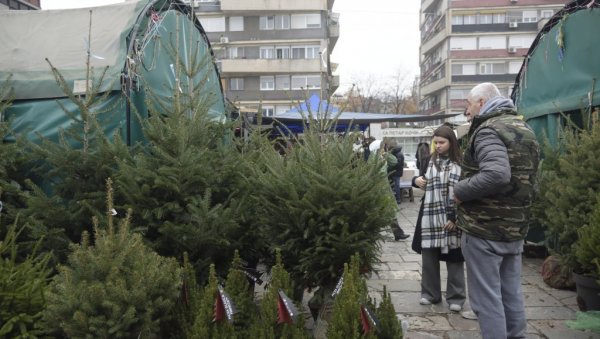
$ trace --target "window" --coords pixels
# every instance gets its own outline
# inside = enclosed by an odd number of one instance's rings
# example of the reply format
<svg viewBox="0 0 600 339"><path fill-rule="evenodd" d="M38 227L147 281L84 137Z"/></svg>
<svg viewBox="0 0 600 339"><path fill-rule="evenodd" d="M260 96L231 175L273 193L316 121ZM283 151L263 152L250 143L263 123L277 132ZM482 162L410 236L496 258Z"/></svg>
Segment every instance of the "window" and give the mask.
<svg viewBox="0 0 600 339"><path fill-rule="evenodd" d="M317 45L313 45L309 46L293 46L291 47L292 51L292 58L295 59L315 59L319 57L320 47Z"/></svg>
<svg viewBox="0 0 600 339"><path fill-rule="evenodd" d="M468 63L464 64L453 64L452 67L452 75L475 75L476 73L476 64L474 63Z"/></svg>
<svg viewBox="0 0 600 339"><path fill-rule="evenodd" d="M275 110L274 106L268 105L263 105L262 108L262 115L265 116L273 116L274 114L274 110Z"/></svg>
<svg viewBox="0 0 600 339"><path fill-rule="evenodd" d="M541 18L551 18L553 16L554 12L553 10L541 10Z"/></svg>
<svg viewBox="0 0 600 339"><path fill-rule="evenodd" d="M501 13L499 14L494 14L493 17L493 23L506 23L506 15L505 13Z"/></svg>
<svg viewBox="0 0 600 339"><path fill-rule="evenodd" d="M236 16L234 17L230 17L229 20L229 30L232 31L243 31L244 29L244 17L242 16Z"/></svg>
<svg viewBox="0 0 600 339"><path fill-rule="evenodd" d="M290 50L289 46L276 46L275 49L275 57L278 59L289 59L290 57Z"/></svg>
<svg viewBox="0 0 600 339"><path fill-rule="evenodd" d="M228 57L231 59L237 59L244 58L244 47L229 47L228 50Z"/></svg>
<svg viewBox="0 0 600 339"><path fill-rule="evenodd" d="M262 30L273 30L274 28L274 16L261 16L259 19L259 29Z"/></svg>
<svg viewBox="0 0 600 339"><path fill-rule="evenodd" d="M286 112L290 110L291 108L291 106L287 105L277 105L275 110L275 114L281 114Z"/></svg>
<svg viewBox="0 0 600 339"><path fill-rule="evenodd" d="M480 63L480 74L505 74L506 72L506 67L505 63Z"/></svg>
<svg viewBox="0 0 600 339"><path fill-rule="evenodd" d="M451 37L450 44L451 51L452 50L475 50L477 45L477 41L475 37Z"/></svg>
<svg viewBox="0 0 600 339"><path fill-rule="evenodd" d="M292 90L307 89L320 89L320 75L294 75L291 79Z"/></svg>
<svg viewBox="0 0 600 339"><path fill-rule="evenodd" d="M534 23L538 21L537 18L537 11L535 10L525 10L527 11L523 11L523 17L522 22L527 23L525 22L530 22Z"/></svg>
<svg viewBox="0 0 600 339"><path fill-rule="evenodd" d="M244 90L244 79L242 78L231 78L230 81L230 90L235 91L239 91Z"/></svg>
<svg viewBox="0 0 600 339"><path fill-rule="evenodd" d="M512 74L517 74L519 71L522 65L522 62L520 61L512 61L510 62L509 63L509 73Z"/></svg>
<svg viewBox="0 0 600 339"><path fill-rule="evenodd" d="M467 99L468 94L470 93L470 89L451 89L450 92L450 99L453 100L458 100Z"/></svg>
<svg viewBox="0 0 600 339"><path fill-rule="evenodd" d="M290 15L276 15L274 21L274 25L275 29L279 30L290 29Z"/></svg>
<svg viewBox="0 0 600 339"><path fill-rule="evenodd" d="M274 47L260 47L260 59L274 59L275 57L275 52Z"/></svg>
<svg viewBox="0 0 600 339"><path fill-rule="evenodd" d="M224 32L225 30L225 17L201 17L200 20L203 27L206 32Z"/></svg>
<svg viewBox="0 0 600 339"><path fill-rule="evenodd" d="M295 14L291 15L291 28L294 29L317 28L321 28L321 15L318 13L314 14Z"/></svg>
<svg viewBox="0 0 600 339"><path fill-rule="evenodd" d="M461 15L456 15L452 17L452 25L462 25L463 23L463 16Z"/></svg>
<svg viewBox="0 0 600 339"><path fill-rule="evenodd" d="M290 88L290 76L288 75L277 75L275 78L275 89L278 90L289 90Z"/></svg>
<svg viewBox="0 0 600 339"><path fill-rule="evenodd" d="M479 17L479 23L482 24L492 24L493 22L493 15L491 14L481 14Z"/></svg>
<svg viewBox="0 0 600 339"><path fill-rule="evenodd" d="M524 48L529 48L533 42L535 38L535 35L529 34L525 34L523 35L519 35L509 36L509 47Z"/></svg>
<svg viewBox="0 0 600 339"><path fill-rule="evenodd" d="M274 76L260 76L260 90L266 91L267 90L274 90Z"/></svg>
<svg viewBox="0 0 600 339"><path fill-rule="evenodd" d="M506 37L504 36L480 36L479 39L479 49L505 49L506 47Z"/></svg>
<svg viewBox="0 0 600 339"><path fill-rule="evenodd" d="M464 15L463 20L465 25L468 25L477 24L477 15Z"/></svg>

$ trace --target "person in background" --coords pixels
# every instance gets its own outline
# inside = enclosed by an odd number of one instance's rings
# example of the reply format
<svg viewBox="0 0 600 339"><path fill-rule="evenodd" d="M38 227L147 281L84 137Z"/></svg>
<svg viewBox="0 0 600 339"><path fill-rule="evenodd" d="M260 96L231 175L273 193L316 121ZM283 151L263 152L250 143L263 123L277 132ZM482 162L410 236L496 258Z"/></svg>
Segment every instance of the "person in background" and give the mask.
<svg viewBox="0 0 600 339"><path fill-rule="evenodd" d="M386 172L390 181L392 179L391 175L396 171L396 167L398 162L397 158L390 152L389 147L386 142L383 146L383 150L382 154L383 158L386 162ZM401 240L407 239L411 235L406 234L401 227L400 227L396 218L395 217L393 221L392 219L391 227L396 241ZM390 192L394 193L391 185L390 187Z"/></svg>
<svg viewBox="0 0 600 339"><path fill-rule="evenodd" d="M420 228L422 264L421 296L420 303L424 305L439 303L442 298L441 292L440 261L445 261L448 273L446 288L446 301L451 311L456 312L461 311L466 298L464 270L464 260L461 253L460 244L460 232L455 225L456 217L456 207L454 201L454 185L459 181L461 172L460 163L461 156L458 141L452 128L443 125L434 131L433 143L435 147L428 165L425 175L414 178L414 184L426 191L423 201L423 213L418 221Z"/></svg>
<svg viewBox="0 0 600 339"><path fill-rule="evenodd" d="M403 174L404 166L404 156L402 152L402 146L396 146L391 150L391 154L396 158L396 165L394 169L390 174L390 178L392 182L392 187L396 200L397 204L401 204L402 198L402 194L400 186L400 181Z"/></svg>
<svg viewBox="0 0 600 339"><path fill-rule="evenodd" d="M462 231L461 247L466 261L470 303L478 319L483 339L525 338L526 320L521 285L521 257L524 239L528 230L535 178L539 160L539 146L532 130L518 115L511 100L503 97L493 83L483 83L474 87L468 94L466 116L471 125L466 136L467 141L462 164L463 178L454 186L454 196L458 206L458 226Z"/></svg>

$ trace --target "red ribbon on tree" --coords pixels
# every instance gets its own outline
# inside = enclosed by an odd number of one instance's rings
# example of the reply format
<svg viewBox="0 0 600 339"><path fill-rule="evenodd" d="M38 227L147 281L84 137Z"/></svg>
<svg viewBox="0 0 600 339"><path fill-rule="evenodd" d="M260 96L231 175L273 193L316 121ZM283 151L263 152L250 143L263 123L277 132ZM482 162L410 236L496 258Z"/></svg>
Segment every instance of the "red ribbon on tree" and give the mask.
<svg viewBox="0 0 600 339"><path fill-rule="evenodd" d="M375 316L365 305L361 305L360 310L360 318L363 330L363 332L365 335L373 331L376 331L378 326L378 321Z"/></svg>
<svg viewBox="0 0 600 339"><path fill-rule="evenodd" d="M296 308L291 300L286 296L284 292L280 289L278 292L278 324L284 323L291 324L295 323L297 316L297 312Z"/></svg>
<svg viewBox="0 0 600 339"><path fill-rule="evenodd" d="M218 286L213 315L213 322L220 322L226 320L231 323L232 323L234 319L233 316L236 311L235 307L231 299L223 289L221 286Z"/></svg>

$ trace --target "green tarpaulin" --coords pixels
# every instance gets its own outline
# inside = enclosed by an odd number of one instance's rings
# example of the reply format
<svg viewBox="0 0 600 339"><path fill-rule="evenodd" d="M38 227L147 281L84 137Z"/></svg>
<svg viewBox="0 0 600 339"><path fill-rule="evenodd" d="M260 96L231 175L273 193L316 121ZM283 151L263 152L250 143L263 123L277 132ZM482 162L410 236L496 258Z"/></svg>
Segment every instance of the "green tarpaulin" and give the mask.
<svg viewBox="0 0 600 339"><path fill-rule="evenodd" d="M565 122L559 111L581 122L581 113L587 113L594 107L600 105L600 36L600 3L587 1L573 1L552 17L540 32L531 47L516 80L512 97L520 112L535 131L539 139L545 134L552 144L556 144L560 127Z"/></svg>
<svg viewBox="0 0 600 339"><path fill-rule="evenodd" d="M56 141L59 130L67 128L74 118L80 118L80 112L56 81L48 62L58 69L69 90L84 96L88 84L98 85L99 93L106 93L106 100L91 107L91 111L96 113L107 136L119 131L130 144L142 139L138 116L144 118L148 113L147 103L153 103L158 107L172 104L174 93L188 94L199 93L200 102L209 102L209 115L216 119L224 119L225 107L220 80L208 39L190 7L178 1L160 0L140 0L93 8L33 11L0 11L0 81L10 80L14 102L5 112L4 119L9 120L16 134L26 134L32 140L38 139L38 135ZM87 68L88 52L91 71ZM187 73L181 70L194 70ZM145 93L152 93L150 98Z"/></svg>

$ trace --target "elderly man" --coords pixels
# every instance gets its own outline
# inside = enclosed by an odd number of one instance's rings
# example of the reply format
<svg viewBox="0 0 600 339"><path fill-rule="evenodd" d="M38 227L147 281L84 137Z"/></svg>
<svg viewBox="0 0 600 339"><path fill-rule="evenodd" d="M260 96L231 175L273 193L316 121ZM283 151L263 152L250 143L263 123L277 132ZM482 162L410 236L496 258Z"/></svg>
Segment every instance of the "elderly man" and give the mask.
<svg viewBox="0 0 600 339"><path fill-rule="evenodd" d="M467 268L469 297L473 311L477 314L483 338L525 338L526 323L520 278L523 241L527 233L534 190L533 186L539 160L539 146L531 129L518 115L511 100L501 96L496 86L491 83L482 83L472 89L467 99L468 105L465 115L471 124L468 134L462 167L463 179L454 186L455 198L459 204L457 225L463 232L461 242Z"/></svg>

